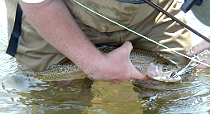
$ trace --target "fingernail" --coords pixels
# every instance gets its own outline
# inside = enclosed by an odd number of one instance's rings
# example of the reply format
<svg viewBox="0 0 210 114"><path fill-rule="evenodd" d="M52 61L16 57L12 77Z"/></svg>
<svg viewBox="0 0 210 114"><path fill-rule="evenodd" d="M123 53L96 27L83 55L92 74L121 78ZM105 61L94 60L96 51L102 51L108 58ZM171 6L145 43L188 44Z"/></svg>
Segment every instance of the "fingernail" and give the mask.
<svg viewBox="0 0 210 114"><path fill-rule="evenodd" d="M188 56L192 56L192 53L190 52L187 53Z"/></svg>

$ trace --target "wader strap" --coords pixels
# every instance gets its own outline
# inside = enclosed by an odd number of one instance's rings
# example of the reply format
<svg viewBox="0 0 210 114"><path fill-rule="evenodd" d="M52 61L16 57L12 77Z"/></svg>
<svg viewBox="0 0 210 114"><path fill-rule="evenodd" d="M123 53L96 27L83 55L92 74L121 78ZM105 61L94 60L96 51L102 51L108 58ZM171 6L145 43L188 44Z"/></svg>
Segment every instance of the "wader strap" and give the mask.
<svg viewBox="0 0 210 114"><path fill-rule="evenodd" d="M21 32L21 28L22 16L22 10L19 4L17 5L16 16L14 26L10 39L8 47L6 53L14 57L16 53L18 44L18 40L20 36Z"/></svg>

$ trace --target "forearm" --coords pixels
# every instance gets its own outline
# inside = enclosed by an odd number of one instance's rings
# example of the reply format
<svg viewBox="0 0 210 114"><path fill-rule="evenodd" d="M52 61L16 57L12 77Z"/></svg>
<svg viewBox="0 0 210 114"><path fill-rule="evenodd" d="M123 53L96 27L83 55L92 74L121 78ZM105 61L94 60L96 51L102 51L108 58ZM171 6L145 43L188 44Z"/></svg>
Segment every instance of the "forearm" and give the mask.
<svg viewBox="0 0 210 114"><path fill-rule="evenodd" d="M45 0L47 1L45 3L33 4L29 4L23 3L20 1L21 6L24 12L31 22L37 31L51 44L66 56L83 69L91 67L88 65L94 65L93 60L96 62L103 58L103 56L86 37L76 23L69 11L65 5L62 0L55 0L49 1Z"/></svg>
<svg viewBox="0 0 210 114"><path fill-rule="evenodd" d="M129 58L129 54L132 48L132 44L128 42L119 48L111 52L104 56L100 51L98 51L95 47L88 39L76 23L74 19L71 14L62 0L45 0L45 2L37 4L28 4L24 3L20 0L18 0L25 14L35 28L46 40L67 57L71 60L78 66L87 74L95 78L102 79L113 79L128 80L132 78L139 79L143 79L144 77L140 72L135 69L131 62Z"/></svg>

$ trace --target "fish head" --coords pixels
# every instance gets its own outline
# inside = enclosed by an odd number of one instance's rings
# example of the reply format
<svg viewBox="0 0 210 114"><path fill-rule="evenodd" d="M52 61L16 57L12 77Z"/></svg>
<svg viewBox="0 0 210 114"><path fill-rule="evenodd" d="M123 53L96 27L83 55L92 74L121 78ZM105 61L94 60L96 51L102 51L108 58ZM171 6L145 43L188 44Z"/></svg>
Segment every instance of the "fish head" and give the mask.
<svg viewBox="0 0 210 114"><path fill-rule="evenodd" d="M147 76L152 79L165 82L176 82L181 80L181 77L179 76L174 76L176 75L178 70L179 70L179 67L174 66L170 65L162 66L164 65L158 65L152 64L148 66L147 71Z"/></svg>

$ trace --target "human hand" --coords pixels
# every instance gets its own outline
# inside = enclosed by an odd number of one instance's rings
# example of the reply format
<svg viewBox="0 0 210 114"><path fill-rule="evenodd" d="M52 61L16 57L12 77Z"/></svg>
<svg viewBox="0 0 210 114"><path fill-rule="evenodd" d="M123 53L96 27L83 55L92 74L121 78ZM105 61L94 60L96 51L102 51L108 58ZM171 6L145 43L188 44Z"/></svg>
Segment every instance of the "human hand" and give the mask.
<svg viewBox="0 0 210 114"><path fill-rule="evenodd" d="M204 51L205 50L209 50L210 52L210 43L209 43L206 41L202 41L202 42L193 47L192 50L194 53L194 54L198 54ZM196 67L199 68L203 68L201 69L207 68L209 67L201 64L198 66ZM210 64L210 56L207 60L203 60L202 62L209 64ZM187 55L192 57L193 56L191 52L188 52Z"/></svg>
<svg viewBox="0 0 210 114"><path fill-rule="evenodd" d="M113 80L128 81L131 79L138 79L142 80L146 77L136 69L133 65L130 60L130 53L132 49L133 48L131 43L129 42L125 42L122 46L103 56L105 57L101 59L100 62L96 63L92 65L91 69L87 70L85 70L88 75L94 78L101 80Z"/></svg>

